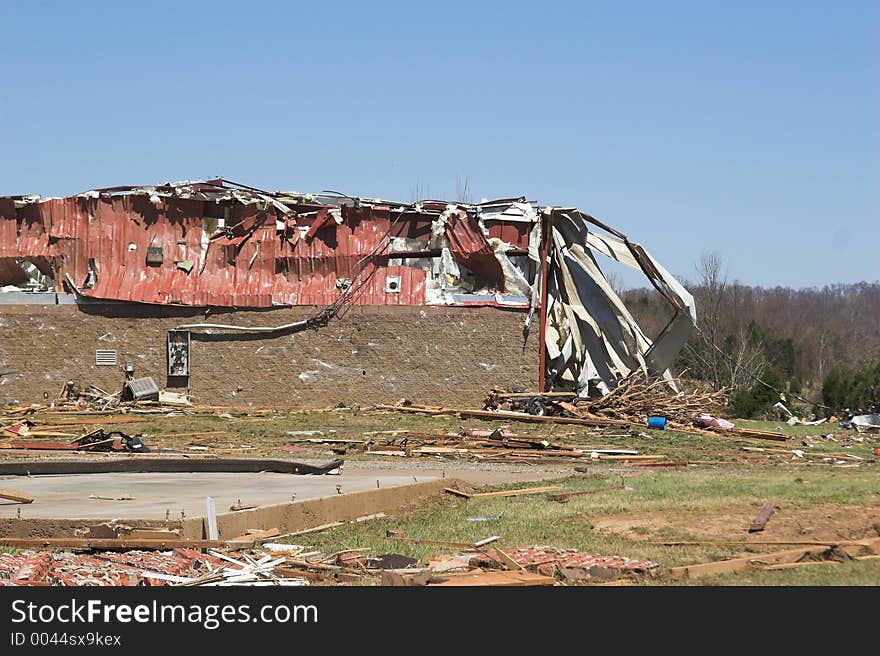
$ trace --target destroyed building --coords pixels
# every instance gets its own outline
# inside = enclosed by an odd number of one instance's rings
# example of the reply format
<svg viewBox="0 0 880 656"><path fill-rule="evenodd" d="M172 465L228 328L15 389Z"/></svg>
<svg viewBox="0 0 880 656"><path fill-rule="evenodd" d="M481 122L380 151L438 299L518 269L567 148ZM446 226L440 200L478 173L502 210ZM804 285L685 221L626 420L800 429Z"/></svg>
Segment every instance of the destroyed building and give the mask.
<svg viewBox="0 0 880 656"><path fill-rule="evenodd" d="M468 203L428 200L406 203L334 193L270 192L220 179L210 181L97 189L65 198L11 196L0 199L0 402L35 402L54 397L68 379L106 389L120 385L120 370L156 378L160 386L187 391L201 404L223 404L328 406L338 401L362 403L414 396L425 402L449 403L480 398L491 386L606 391L637 368L661 377L690 334L695 318L693 299L683 287L639 245L578 209L542 205L523 197ZM645 336L606 279L594 253L641 271L673 309L673 319L659 336Z"/></svg>

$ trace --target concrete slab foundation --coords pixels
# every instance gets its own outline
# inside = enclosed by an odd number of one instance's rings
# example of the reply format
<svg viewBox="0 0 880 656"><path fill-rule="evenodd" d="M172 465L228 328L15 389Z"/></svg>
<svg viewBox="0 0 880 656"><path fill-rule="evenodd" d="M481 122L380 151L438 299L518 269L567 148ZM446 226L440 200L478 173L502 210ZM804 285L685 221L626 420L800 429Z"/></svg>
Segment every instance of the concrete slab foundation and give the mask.
<svg viewBox="0 0 880 656"><path fill-rule="evenodd" d="M442 492L442 488L468 482L476 485L507 482L523 482L548 478L548 473L465 471L450 472L455 478L449 477L440 469L375 468L361 467L336 475L299 475L270 472L250 473L111 473L29 476L0 476L0 486L13 488L35 497L35 502L25 505L0 501L0 537L69 537L81 534L84 527L113 519L132 526L179 529L183 538L207 538L205 526L205 497L210 496L215 500L220 539L227 539L245 534L248 530L277 528L285 533L380 512L392 512ZM228 508L239 501L257 508L232 512Z"/></svg>

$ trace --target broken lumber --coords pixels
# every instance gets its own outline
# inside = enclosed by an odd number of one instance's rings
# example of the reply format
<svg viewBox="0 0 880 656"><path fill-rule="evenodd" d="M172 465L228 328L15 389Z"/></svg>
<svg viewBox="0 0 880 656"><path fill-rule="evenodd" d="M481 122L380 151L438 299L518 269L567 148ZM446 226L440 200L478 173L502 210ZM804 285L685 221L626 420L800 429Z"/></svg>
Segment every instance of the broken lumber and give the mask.
<svg viewBox="0 0 880 656"><path fill-rule="evenodd" d="M672 568L668 571L674 578L686 578L691 579L711 575L743 571L747 569L757 562L771 564L797 562L807 557L821 555L829 551L829 547L825 545L820 546L781 551L755 555L743 558L739 558L707 563Z"/></svg>
<svg viewBox="0 0 880 656"><path fill-rule="evenodd" d="M134 528L124 534L124 538L137 540L144 539L179 539L180 535L178 530L142 528Z"/></svg>
<svg viewBox="0 0 880 656"><path fill-rule="evenodd" d="M730 436L748 437L766 440L779 441L783 442L788 441L791 437L784 434L767 431L737 427L729 429L724 429L711 427L704 430L716 434Z"/></svg>
<svg viewBox="0 0 880 656"><path fill-rule="evenodd" d="M526 568L501 549L496 547L495 552L508 569L515 570L523 571L523 572L527 571Z"/></svg>
<svg viewBox="0 0 880 656"><path fill-rule="evenodd" d="M502 491L482 493L467 493L451 488L445 488L444 491L467 499L482 498L507 497L541 493L554 491L559 489L558 486L546 486L544 487L530 488Z"/></svg>
<svg viewBox="0 0 880 656"><path fill-rule="evenodd" d="M418 413L438 416L447 415L485 419L499 419L519 421L529 423L547 423L570 424L588 426L622 426L626 427L640 423L622 420L598 418L594 419L586 419L556 416L532 415L525 413L506 411L492 411L448 408L450 409L439 408L435 409L415 406L400 406L376 405L373 409L387 411Z"/></svg>
<svg viewBox="0 0 880 656"><path fill-rule="evenodd" d="M0 488L0 499L4 499L24 504L31 504L35 498L22 492L6 488Z"/></svg>
<svg viewBox="0 0 880 656"><path fill-rule="evenodd" d="M427 587L454 586L535 586L554 585L556 581L553 577L524 571L500 571L496 572L488 572L468 573L449 577L444 580L435 583L428 580Z"/></svg>
<svg viewBox="0 0 880 656"><path fill-rule="evenodd" d="M279 528L277 528L263 530L257 529L256 530L248 529L248 532L243 535L232 538L231 541L250 541L259 542L279 537L281 534Z"/></svg>
<svg viewBox="0 0 880 656"><path fill-rule="evenodd" d="M769 571L793 569L807 566L824 565L832 564L835 565L839 564L839 561L833 560L819 560L817 561L811 561L790 563L774 564L766 565L758 564L757 567L762 570Z"/></svg>
<svg viewBox="0 0 880 656"><path fill-rule="evenodd" d="M755 532L763 531L772 514L777 510L779 506L777 502L773 500L770 500L765 502L761 509L752 521L748 530L750 533Z"/></svg>
<svg viewBox="0 0 880 656"><path fill-rule="evenodd" d="M310 533L322 531L341 526L345 523L338 521L326 524L300 530L275 536L274 537L278 539L287 538Z"/></svg>

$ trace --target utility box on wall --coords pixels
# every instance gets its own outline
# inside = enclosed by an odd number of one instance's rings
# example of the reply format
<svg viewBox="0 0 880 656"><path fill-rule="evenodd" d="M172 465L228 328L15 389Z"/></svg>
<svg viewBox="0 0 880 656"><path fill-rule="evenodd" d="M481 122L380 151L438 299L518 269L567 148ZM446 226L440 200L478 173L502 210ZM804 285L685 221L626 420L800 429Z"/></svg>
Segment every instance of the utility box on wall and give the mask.
<svg viewBox="0 0 880 656"><path fill-rule="evenodd" d="M182 377L186 377L190 376L190 331L185 331L172 330L168 332L167 344L168 376Z"/></svg>

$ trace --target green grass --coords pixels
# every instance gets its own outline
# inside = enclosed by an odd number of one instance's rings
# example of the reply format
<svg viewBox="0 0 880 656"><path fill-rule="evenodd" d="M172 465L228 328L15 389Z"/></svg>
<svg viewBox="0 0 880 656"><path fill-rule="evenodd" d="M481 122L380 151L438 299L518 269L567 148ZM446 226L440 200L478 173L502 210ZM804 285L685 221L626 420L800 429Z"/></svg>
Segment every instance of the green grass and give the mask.
<svg viewBox="0 0 880 656"><path fill-rule="evenodd" d="M146 443L154 448L186 451L189 443L210 444L215 452L247 443L254 448L235 451L236 455L297 459L337 457L328 445L309 445L286 431L320 430L328 437L361 440L365 432L401 429L430 432L457 432L460 427L491 429L506 425L517 434L546 436L553 441L581 445L609 445L636 449L642 454L664 454L671 460L722 462L672 469L627 467L613 461L561 460L559 464L587 466L591 473L573 476L558 483L565 491L619 484L622 475L631 491L616 490L575 497L563 504L547 500L544 495L466 500L445 494L392 517L350 524L295 539L331 553L348 548L369 548L372 555L394 552L416 557L423 565L428 558L451 553L454 549L384 539L386 529L403 530L409 537L469 543L492 535L501 535L498 546L508 548L537 544L576 548L598 554L651 560L668 567L725 559L743 553L737 546L663 546L649 541L696 539L705 521L732 513L750 513L767 499L777 499L785 510L805 510L828 504L876 508L880 502L880 473L872 453L876 438L840 430L836 425L788 426L780 422L736 421L739 426L778 431L793 437L787 442L761 441L743 442L724 435L693 435L674 431L609 429L602 431L571 425L488 421L357 410L326 412L276 412L264 417L232 418L198 415L172 417L144 415L145 422L102 426L106 429L147 434ZM880 583L880 561L865 561L773 572L756 571L689 581L643 579L644 584L777 585L852 585ZM868 460L858 468L838 468L816 459L792 459L792 454L748 454L742 446L854 454ZM598 530L596 524L635 515L656 519L649 527L633 523L629 532ZM391 460L404 466L404 458L381 458L349 448L345 460ZM161 437L165 435L209 431L228 431L218 436ZM467 515L501 515L501 520L491 522L467 522ZM277 447L294 442L305 451L285 452ZM744 528L739 528L724 538L745 539ZM806 436L815 437L816 447L801 446ZM837 442L817 437L833 431Z"/></svg>
<svg viewBox="0 0 880 656"><path fill-rule="evenodd" d="M402 413L379 413L362 410L345 410L330 412L277 412L264 417L242 418L227 418L205 415L167 417L163 415L142 415L143 422L102 426L106 429L145 434L148 445L156 449L187 450L188 443L208 444L213 449L234 449L242 455L314 458L335 457L331 446L302 442L300 437L286 435L287 431L319 430L327 437L362 440L365 432L398 429L429 432L457 432L460 427L492 429L507 425L516 434L545 436L555 442L583 445L609 444L623 448L637 448L641 454L663 454L674 460L738 461L783 463L794 458L791 454L750 454L742 450L743 446L849 454L873 459L872 451L877 445L870 436L859 436L826 424L818 426L788 426L780 422L737 421L738 425L783 433L794 438L785 443L766 440L741 441L721 434L716 436L700 435L635 427L632 431L614 427L601 431L573 425L470 420L441 416L436 417ZM187 432L198 433L209 431L226 431L224 435L163 438ZM373 455L359 453L356 448L349 448L344 455L348 459L377 459ZM294 444L306 450L291 452L278 449L285 444ZM803 447L802 442L808 436L815 438L815 447ZM818 436L834 431L838 443ZM373 436L378 443L390 436ZM65 427L68 432L76 432L76 427ZM851 435L864 441L852 442ZM242 449L240 445L250 445L250 449ZM795 459L800 465L806 461Z"/></svg>
<svg viewBox="0 0 880 656"><path fill-rule="evenodd" d="M535 544L574 548L601 555L614 555L656 561L666 568L733 557L743 550L734 546L667 546L652 544L648 540L686 540L694 537L667 527L656 532L643 529L633 538L594 529L594 519L639 513L686 513L696 522L709 513L723 512L730 507L745 509L770 497L780 500L786 508L808 508L827 503L874 506L880 501L880 478L876 473L827 471L802 474L800 483L788 472L742 471L721 476L717 472L669 471L642 475L625 481L632 491L614 490L571 498L567 503L552 502L542 495L467 500L447 495L409 513L362 523L349 523L334 529L297 539L329 553L348 548L369 548L371 554L394 552L417 558L422 565L431 557L454 552L454 548L418 544L385 539L386 529L403 530L407 537L456 542L472 542L494 535L502 536L496 545L508 549ZM880 583L872 560L827 572L807 568L782 572L754 572L747 576L717 577L717 583L772 585L777 580L785 584L810 584L816 577L867 584ZM606 481L577 477L558 482L563 491L618 484L619 478L611 474ZM467 522L466 516L502 514L502 519L490 522ZM742 540L746 535L742 532L727 537ZM658 582L678 583L661 577ZM785 547L761 547L770 551ZM711 585L715 579L698 581Z"/></svg>

